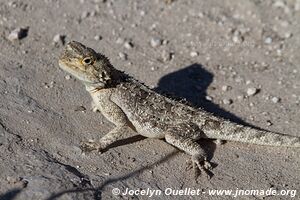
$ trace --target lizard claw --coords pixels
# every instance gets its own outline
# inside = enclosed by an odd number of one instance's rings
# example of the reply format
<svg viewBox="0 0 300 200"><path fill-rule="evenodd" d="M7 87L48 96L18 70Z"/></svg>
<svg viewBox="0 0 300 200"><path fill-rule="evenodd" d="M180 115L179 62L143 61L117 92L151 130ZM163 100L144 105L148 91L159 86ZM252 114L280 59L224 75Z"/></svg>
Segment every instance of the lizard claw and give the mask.
<svg viewBox="0 0 300 200"><path fill-rule="evenodd" d="M102 149L99 143L95 142L91 140L89 141L81 142L80 147L83 152L90 152L96 150L99 152L101 152Z"/></svg>
<svg viewBox="0 0 300 200"><path fill-rule="evenodd" d="M210 171L212 168L211 163L208 161L203 157L199 155L193 155L192 158L192 164L193 168L195 171L195 179L197 179L200 174L201 176L202 172L209 180L211 178L212 174Z"/></svg>

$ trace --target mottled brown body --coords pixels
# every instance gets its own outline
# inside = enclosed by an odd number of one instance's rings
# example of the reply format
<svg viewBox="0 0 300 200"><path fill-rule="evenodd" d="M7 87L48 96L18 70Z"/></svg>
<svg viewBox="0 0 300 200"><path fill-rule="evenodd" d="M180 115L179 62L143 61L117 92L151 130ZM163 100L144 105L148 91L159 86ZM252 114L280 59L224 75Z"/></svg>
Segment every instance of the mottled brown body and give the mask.
<svg viewBox="0 0 300 200"><path fill-rule="evenodd" d="M130 81L118 85L112 94L111 99L114 102L126 113L129 120L134 123L135 127L140 127L138 133L147 137L152 137L163 138L165 133L172 127L174 129L180 124L182 124L179 134L183 136L195 139L206 138L227 140L243 142L263 145L280 146L299 146L299 138L297 137L289 136L243 126L215 116L198 108L195 108L168 98L157 93L149 89L132 78ZM136 91L134 92L127 92L129 91Z"/></svg>
<svg viewBox="0 0 300 200"><path fill-rule="evenodd" d="M144 136L152 138L163 138L169 143L191 155L194 167L204 171L210 168L206 154L196 141L202 138L207 138L236 141L264 145L281 146L300 147L300 139L297 137L279 134L275 133L243 126L215 116L201 109L197 109L175 100L170 99L151 90L133 78L114 68L110 63L106 57L83 45L74 41L67 45L59 60L60 67L74 76L82 82L90 93L93 100L94 110L98 110L110 121L117 126L98 141L100 142L87 142L83 143L83 148L87 150L102 150L122 137L122 133L125 129L130 128L135 131Z"/></svg>

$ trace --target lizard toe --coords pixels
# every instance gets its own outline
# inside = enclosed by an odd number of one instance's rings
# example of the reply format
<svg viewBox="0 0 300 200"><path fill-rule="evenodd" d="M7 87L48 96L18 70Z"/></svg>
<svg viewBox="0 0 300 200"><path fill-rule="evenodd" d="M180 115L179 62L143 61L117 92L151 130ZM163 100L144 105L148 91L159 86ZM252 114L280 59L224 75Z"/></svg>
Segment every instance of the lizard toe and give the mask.
<svg viewBox="0 0 300 200"><path fill-rule="evenodd" d="M206 160L206 158L200 155L194 155L193 154L192 159L193 168L195 172L195 179L197 179L199 175L203 174L209 179L211 178L211 174L210 169L211 171L212 167L209 161Z"/></svg>

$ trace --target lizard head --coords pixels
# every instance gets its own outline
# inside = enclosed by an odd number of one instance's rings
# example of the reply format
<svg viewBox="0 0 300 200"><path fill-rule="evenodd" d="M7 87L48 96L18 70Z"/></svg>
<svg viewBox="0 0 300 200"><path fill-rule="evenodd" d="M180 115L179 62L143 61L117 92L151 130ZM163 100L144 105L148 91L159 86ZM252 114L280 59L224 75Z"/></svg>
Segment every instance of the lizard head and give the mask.
<svg viewBox="0 0 300 200"><path fill-rule="evenodd" d="M111 79L111 71L113 70L112 66L109 61L104 55L97 53L92 49L87 47L80 43L75 41L70 41L66 46L59 58L59 67L72 75L78 79L86 85L86 87L102 88L106 87L106 86Z"/></svg>

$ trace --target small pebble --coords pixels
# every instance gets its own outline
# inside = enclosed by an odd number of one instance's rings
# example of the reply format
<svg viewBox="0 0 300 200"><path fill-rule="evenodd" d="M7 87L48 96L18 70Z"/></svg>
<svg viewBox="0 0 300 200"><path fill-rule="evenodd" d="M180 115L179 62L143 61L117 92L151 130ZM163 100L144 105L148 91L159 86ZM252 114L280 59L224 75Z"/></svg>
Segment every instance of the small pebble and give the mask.
<svg viewBox="0 0 300 200"><path fill-rule="evenodd" d="M248 96L252 96L258 93L259 90L256 88L252 87L247 89L247 94Z"/></svg>
<svg viewBox="0 0 300 200"><path fill-rule="evenodd" d="M65 43L65 36L60 34L56 34L53 39L53 43L56 44L60 44L64 45Z"/></svg>
<svg viewBox="0 0 300 200"><path fill-rule="evenodd" d="M143 16L145 16L146 13L143 9L141 12L140 10L140 15Z"/></svg>
<svg viewBox="0 0 300 200"><path fill-rule="evenodd" d="M223 99L223 104L228 105L232 104L233 102L233 100L231 99Z"/></svg>
<svg viewBox="0 0 300 200"><path fill-rule="evenodd" d="M287 39L292 37L292 33L288 32L284 34L284 37Z"/></svg>
<svg viewBox="0 0 300 200"><path fill-rule="evenodd" d="M123 60L127 60L128 57L127 54L126 54L122 52L121 52L118 54L121 59Z"/></svg>
<svg viewBox="0 0 300 200"><path fill-rule="evenodd" d="M271 44L272 42L272 38L271 37L267 37L266 39L265 37L264 43L267 44Z"/></svg>
<svg viewBox="0 0 300 200"><path fill-rule="evenodd" d="M233 42L238 44L243 42L244 40L243 36L239 34L235 34L232 38L232 40Z"/></svg>
<svg viewBox="0 0 300 200"><path fill-rule="evenodd" d="M172 58L172 54L169 52L165 50L163 51L161 57L162 55L162 60L165 62L170 61Z"/></svg>
<svg viewBox="0 0 300 200"><path fill-rule="evenodd" d="M150 43L153 48L155 48L161 45L162 44L162 40L159 38L151 38Z"/></svg>
<svg viewBox="0 0 300 200"><path fill-rule="evenodd" d="M163 40L162 43L164 45L168 44L169 41L167 40Z"/></svg>
<svg viewBox="0 0 300 200"><path fill-rule="evenodd" d="M55 83L54 81L51 81L49 85L50 88L53 88Z"/></svg>
<svg viewBox="0 0 300 200"><path fill-rule="evenodd" d="M91 11L90 16L92 17L96 16L96 11L94 10L95 11Z"/></svg>
<svg viewBox="0 0 300 200"><path fill-rule="evenodd" d="M157 24L153 24L150 26L150 30L155 30L157 26Z"/></svg>
<svg viewBox="0 0 300 200"><path fill-rule="evenodd" d="M102 40L102 36L98 35L97 34L94 38L94 39L100 41L98 40Z"/></svg>
<svg viewBox="0 0 300 200"><path fill-rule="evenodd" d="M124 47L127 49L132 49L133 47L133 46L132 42L128 42L128 41L124 43Z"/></svg>
<svg viewBox="0 0 300 200"><path fill-rule="evenodd" d="M20 40L26 37L28 33L29 28L28 27L26 28L17 28L11 32L8 36L8 40L13 41Z"/></svg>
<svg viewBox="0 0 300 200"><path fill-rule="evenodd" d="M86 110L87 109L83 106L77 106L74 110L74 111L78 112L76 111L81 111L82 112Z"/></svg>
<svg viewBox="0 0 300 200"><path fill-rule="evenodd" d="M227 85L223 85L222 87L222 91L225 91L223 92L230 90L231 88L231 87Z"/></svg>
<svg viewBox="0 0 300 200"><path fill-rule="evenodd" d="M157 69L157 67L153 67L152 65L151 70L152 71L156 71Z"/></svg>
<svg viewBox="0 0 300 200"><path fill-rule="evenodd" d="M66 75L65 78L66 80L70 80L71 78L71 76L70 75Z"/></svg>
<svg viewBox="0 0 300 200"><path fill-rule="evenodd" d="M90 14L89 12L85 11L81 14L81 19L83 19L87 18Z"/></svg>
<svg viewBox="0 0 300 200"><path fill-rule="evenodd" d="M118 38L116 41L117 44L120 44L124 43L124 39L122 38Z"/></svg>
<svg viewBox="0 0 300 200"><path fill-rule="evenodd" d="M209 101L212 101L214 99L210 96L205 96L205 99Z"/></svg>
<svg viewBox="0 0 300 200"><path fill-rule="evenodd" d="M280 99L279 97L272 97L272 99L271 99L273 103L277 103L281 100Z"/></svg>
<svg viewBox="0 0 300 200"><path fill-rule="evenodd" d="M282 54L282 50L281 49L277 49L276 52L278 56L281 56Z"/></svg>
<svg viewBox="0 0 300 200"><path fill-rule="evenodd" d="M240 96L237 96L238 101L239 100L243 100L245 97L242 95L238 95Z"/></svg>
<svg viewBox="0 0 300 200"><path fill-rule="evenodd" d="M191 51L193 52L190 52L190 56L193 57L195 57L199 55L199 53L195 51Z"/></svg>
<svg viewBox="0 0 300 200"><path fill-rule="evenodd" d="M267 124L268 126L272 126L274 124L269 120L267 120Z"/></svg>

